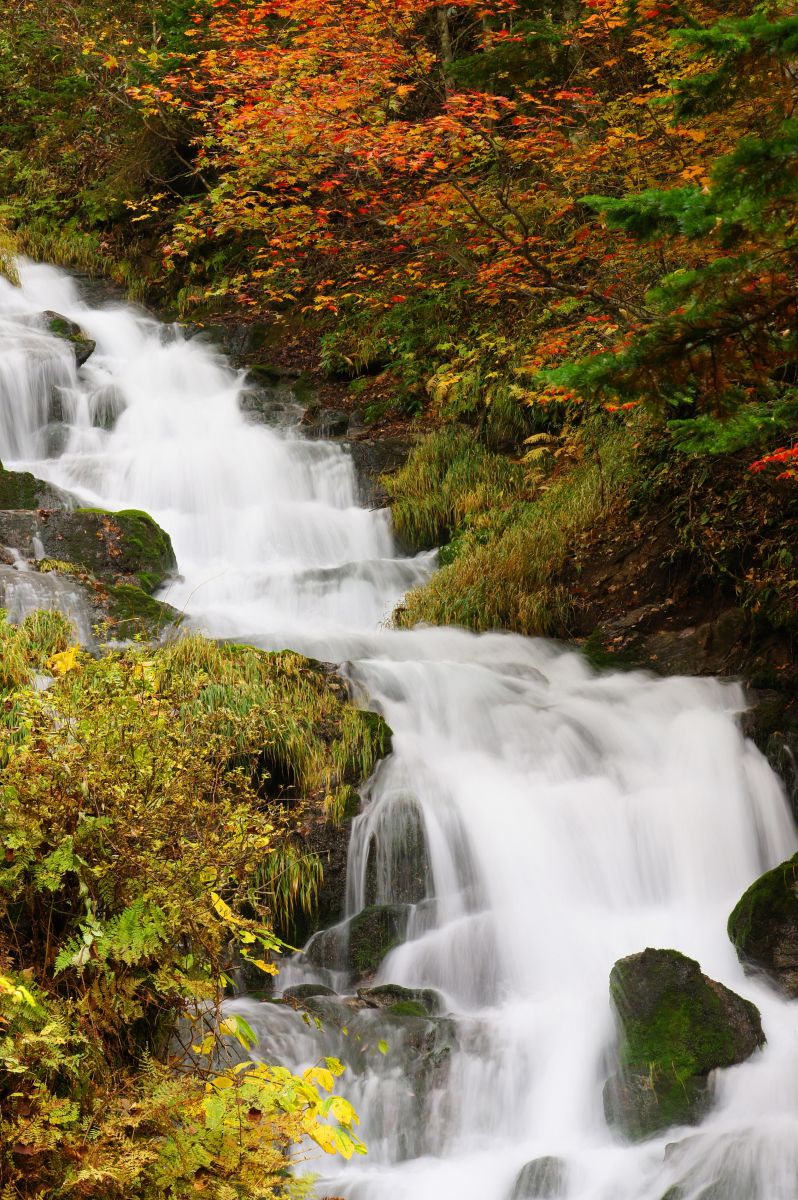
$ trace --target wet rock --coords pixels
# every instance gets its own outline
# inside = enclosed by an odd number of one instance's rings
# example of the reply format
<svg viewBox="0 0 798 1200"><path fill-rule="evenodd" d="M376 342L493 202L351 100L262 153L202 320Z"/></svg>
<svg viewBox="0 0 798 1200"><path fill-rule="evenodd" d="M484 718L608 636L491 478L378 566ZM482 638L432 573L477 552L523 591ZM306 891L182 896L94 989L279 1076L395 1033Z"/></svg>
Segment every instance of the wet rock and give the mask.
<svg viewBox="0 0 798 1200"><path fill-rule="evenodd" d="M678 1179L662 1196L659 1200L772 1200L769 1190L763 1195L756 1154L751 1154L751 1147L744 1136L717 1137L696 1135L665 1146L665 1162Z"/></svg>
<svg viewBox="0 0 798 1200"><path fill-rule="evenodd" d="M8 471L0 464L0 510L27 510L68 508L70 499L67 493L27 472Z"/></svg>
<svg viewBox="0 0 798 1200"><path fill-rule="evenodd" d="M384 438L377 441L359 440L345 443L345 448L353 460L358 479L360 502L374 508L386 507L389 503L390 498L381 477L399 469L406 461L412 447L412 441L406 438ZM349 433L354 432L350 423Z"/></svg>
<svg viewBox="0 0 798 1200"><path fill-rule="evenodd" d="M365 900L367 904L383 903L389 900L395 903L419 905L424 903L432 889L432 876L424 821L416 797L411 793L397 792L376 816L376 823L372 825L366 851Z"/></svg>
<svg viewBox="0 0 798 1200"><path fill-rule="evenodd" d="M347 965L358 977L373 973L390 951L403 940L407 922L407 907L396 905L378 905L364 909L349 920Z"/></svg>
<svg viewBox="0 0 798 1200"><path fill-rule="evenodd" d="M108 585L95 594L95 603L98 609L98 623L106 625L108 634L115 640L128 641L143 637L148 640L157 640L182 623L184 614L163 601L158 600L137 586L129 584Z"/></svg>
<svg viewBox="0 0 798 1200"><path fill-rule="evenodd" d="M798 997L798 854L791 859L761 876L744 894L729 918L728 933L743 964L762 971L789 997Z"/></svg>
<svg viewBox="0 0 798 1200"><path fill-rule="evenodd" d="M546 1156L532 1160L523 1167L516 1178L509 1200L539 1200L564 1196L566 1189L566 1162L558 1157Z"/></svg>
<svg viewBox="0 0 798 1200"><path fill-rule="evenodd" d="M710 620L698 623L671 625L670 602L666 600L633 609L597 626L583 644L583 651L597 667L629 669L646 668L662 675L724 674L739 656L740 648L748 635L750 619L747 613L737 608L723 610Z"/></svg>
<svg viewBox="0 0 798 1200"><path fill-rule="evenodd" d="M170 539L148 514L133 510L112 513L101 510L82 509L49 512L40 510L30 512L0 511L0 544L11 547L25 559L44 557L77 566L104 582L133 584L147 593L154 592L177 567Z"/></svg>
<svg viewBox="0 0 798 1200"><path fill-rule="evenodd" d="M743 733L752 739L765 756L773 769L783 780L794 817L798 822L798 696L794 688L788 686L779 690L772 688L750 689L752 703L742 722Z"/></svg>
<svg viewBox="0 0 798 1200"><path fill-rule="evenodd" d="M250 422L277 427L297 426L301 420L303 408L295 392L296 382L278 376L265 382L260 386L251 386L239 395L239 407Z"/></svg>
<svg viewBox="0 0 798 1200"><path fill-rule="evenodd" d="M392 984L387 984L374 987L358 989L357 996L370 1008L383 1009L397 1016L410 1016L423 1017L440 1015L444 1010L443 1000L438 992L430 988L414 989Z"/></svg>
<svg viewBox="0 0 798 1200"><path fill-rule="evenodd" d="M321 408L310 414L309 419L303 422L303 431L307 437L322 439L345 437L348 430L350 418L348 413L342 410Z"/></svg>
<svg viewBox="0 0 798 1200"><path fill-rule="evenodd" d="M291 986L285 989L282 994L282 999L286 1001L303 1001L307 999L319 996L334 996L335 992L331 988L319 983L308 983Z"/></svg>
<svg viewBox="0 0 798 1200"><path fill-rule="evenodd" d="M616 962L610 977L610 991L619 1026L619 1072L608 1080L603 1093L606 1120L633 1141L651 1136L674 1124L692 1124L700 1120L710 1105L708 1078L712 1070L742 1062L765 1042L757 1007L701 973L698 963L673 950L649 949Z"/></svg>
<svg viewBox="0 0 798 1200"><path fill-rule="evenodd" d="M109 430L113 429L126 406L126 401L120 389L112 385L109 385L96 391L92 398L92 424L102 429Z"/></svg>
<svg viewBox="0 0 798 1200"><path fill-rule="evenodd" d="M86 335L79 325L60 314L50 310L45 310L41 315L47 330L53 335L69 343L73 349L78 367L82 366L96 349L96 343Z"/></svg>
<svg viewBox="0 0 798 1200"><path fill-rule="evenodd" d="M328 970L348 970L356 977L363 977L373 973L389 952L402 941L406 930L407 918L407 905L377 905L365 908L344 923L316 934L304 949L307 959L314 966Z"/></svg>

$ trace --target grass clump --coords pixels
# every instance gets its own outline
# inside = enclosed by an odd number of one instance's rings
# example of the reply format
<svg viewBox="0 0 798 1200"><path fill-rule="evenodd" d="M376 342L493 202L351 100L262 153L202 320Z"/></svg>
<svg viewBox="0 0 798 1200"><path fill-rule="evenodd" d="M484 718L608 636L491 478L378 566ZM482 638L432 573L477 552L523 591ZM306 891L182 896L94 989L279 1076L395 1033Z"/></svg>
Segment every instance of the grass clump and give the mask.
<svg viewBox="0 0 798 1200"><path fill-rule="evenodd" d="M427 436L413 451L405 466L396 474L385 478L385 484L393 499L393 519L397 535L413 550L429 549L448 541L455 532L466 525L478 525L485 516L513 503L523 485L524 477L522 467L487 449L472 432L459 426L447 426Z"/></svg>
<svg viewBox="0 0 798 1200"><path fill-rule="evenodd" d="M399 532L416 521L426 528L434 528L429 514L445 511L452 522L462 521L451 548L451 560L422 587L410 593L395 618L403 628L419 623L462 625L479 631L505 627L528 635L561 636L568 633L569 595L557 578L581 536L602 523L635 469L630 434L624 429L601 429L591 444L584 432L574 447L574 462L565 473L538 480L536 498L527 501L519 485L514 492L506 486L484 487L481 474L437 472L428 465L440 461L434 450L420 457L420 470L412 459L405 471L417 481L415 493L405 485L396 508ZM470 490L467 481L478 480Z"/></svg>
<svg viewBox="0 0 798 1200"><path fill-rule="evenodd" d="M51 657L66 650L75 637L75 630L71 622L58 611L39 610L27 616L21 623L15 624L8 621L6 610L0 609L0 694L13 692L28 685L34 673L43 670Z"/></svg>

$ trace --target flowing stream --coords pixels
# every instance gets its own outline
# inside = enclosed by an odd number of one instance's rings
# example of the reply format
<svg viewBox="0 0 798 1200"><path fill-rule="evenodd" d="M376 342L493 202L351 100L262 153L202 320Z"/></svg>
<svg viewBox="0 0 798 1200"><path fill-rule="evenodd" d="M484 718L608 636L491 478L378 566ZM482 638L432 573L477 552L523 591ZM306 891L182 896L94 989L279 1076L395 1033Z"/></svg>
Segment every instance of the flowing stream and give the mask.
<svg viewBox="0 0 798 1200"><path fill-rule="evenodd" d="M794 853L797 839L781 787L762 756L739 732L745 697L736 683L593 672L579 656L545 641L440 628L398 632L381 628L400 596L434 569L434 555L403 559L394 548L388 513L360 507L352 459L336 444L303 440L277 403L273 425L253 423L240 408L247 383L213 348L126 306L88 307L69 275L23 261L21 290L0 280L0 456L7 467L30 470L88 504L148 510L172 536L182 578L162 593L204 631L275 647L290 646L344 665L353 685L394 729L394 752L371 781L349 845L347 917L373 903L400 905L403 937L379 967L378 982L437 989L442 1015L396 1017L325 996L315 1003L321 1029L290 1008L243 998L234 1002L260 1034L258 1053L300 1069L333 1052L348 1061L344 1089L362 1116L367 1159L310 1164L326 1175L317 1192L357 1200L510 1200L519 1168L542 1155L562 1159L558 1194L570 1200L662 1200L671 1186L680 1200L797 1200L798 1190L798 1009L743 972L725 932L728 913L755 876ZM637 1146L625 1145L605 1127L601 1095L614 1038L607 979L614 960L649 946L677 948L699 961L704 972L758 1004L769 1043L746 1064L715 1074L715 1108L698 1129L679 1129ZM56 310L79 322L98 347L78 372L70 348L43 330L41 311ZM34 573L7 567L1 583L11 606L61 602ZM280 985L319 980L352 991L345 969L317 965L311 952L286 963ZM321 937L345 939L346 926Z"/></svg>

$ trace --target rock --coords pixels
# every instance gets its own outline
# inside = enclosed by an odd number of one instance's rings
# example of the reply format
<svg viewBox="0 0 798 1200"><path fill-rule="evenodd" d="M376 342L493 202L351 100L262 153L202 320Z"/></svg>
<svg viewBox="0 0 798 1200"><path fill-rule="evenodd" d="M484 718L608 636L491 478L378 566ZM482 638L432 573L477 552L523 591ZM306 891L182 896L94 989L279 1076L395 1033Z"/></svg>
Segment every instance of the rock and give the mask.
<svg viewBox="0 0 798 1200"><path fill-rule="evenodd" d="M0 544L12 547L25 559L44 557L77 566L104 582L134 584L148 593L154 592L177 567L170 538L146 513L130 510L115 513L89 509L75 509L70 511L0 511Z"/></svg>
<svg viewBox="0 0 798 1200"><path fill-rule="evenodd" d="M321 408L312 413L309 420L303 422L303 431L307 437L321 439L345 437L347 433L350 419L348 413L342 410Z"/></svg>
<svg viewBox="0 0 798 1200"><path fill-rule="evenodd" d="M40 480L28 472L9 471L0 465L0 510L13 510L60 509L69 507L70 496L60 489L44 481Z"/></svg>
<svg viewBox="0 0 798 1200"><path fill-rule="evenodd" d="M388 506L390 498L381 478L385 474L390 474L399 469L406 461L413 444L411 440L404 438L382 438L377 441L362 440L346 442L345 448L352 458L357 474L361 502L373 508ZM351 436L353 429L350 421L349 432Z"/></svg>
<svg viewBox="0 0 798 1200"><path fill-rule="evenodd" d="M50 310L45 310L42 315L45 326L51 334L65 341L69 342L74 350L77 366L81 367L88 359L96 348L96 343L83 332L79 325L60 314Z"/></svg>
<svg viewBox="0 0 798 1200"><path fill-rule="evenodd" d="M710 1102L708 1078L712 1070L742 1062L765 1042L757 1007L702 974L698 963L673 950L649 949L616 962L610 977L610 993L620 1028L619 1072L608 1080L603 1093L606 1120L632 1140L649 1137L675 1124L695 1124L706 1112Z"/></svg>
<svg viewBox="0 0 798 1200"><path fill-rule="evenodd" d="M347 965L358 977L373 973L391 950L402 941L406 930L407 907L398 905L379 905L366 908L349 920Z"/></svg>
<svg viewBox="0 0 798 1200"><path fill-rule="evenodd" d="M773 769L783 779L794 817L798 822L798 696L795 689L788 685L780 690L773 688L750 688L749 692L752 702L750 709L743 715L742 726L744 734L752 739L765 756Z"/></svg>
<svg viewBox="0 0 798 1200"><path fill-rule="evenodd" d="M161 639L170 630L180 625L184 614L167 603L156 599L138 587L130 584L119 584L105 587L95 599L99 608L98 621L108 625L108 632L114 640L129 641L142 637L151 640Z"/></svg>
<svg viewBox="0 0 798 1200"><path fill-rule="evenodd" d="M788 996L798 998L798 855L761 876L744 894L729 918L728 933L743 964L761 970Z"/></svg>
<svg viewBox="0 0 798 1200"><path fill-rule="evenodd" d="M282 994L282 999L286 1001L302 1001L313 997L322 996L334 996L335 992L330 988L324 985L317 983L306 983L286 988Z"/></svg>
<svg viewBox="0 0 798 1200"><path fill-rule="evenodd" d="M546 1156L532 1160L522 1168L515 1180L510 1200L534 1200L561 1197L566 1193L566 1162L558 1157Z"/></svg>
<svg viewBox="0 0 798 1200"><path fill-rule="evenodd" d="M91 398L92 402L92 408L91 419L94 426L107 430L113 429L126 407L126 400L121 390L113 385L108 385L94 392Z"/></svg>
<svg viewBox="0 0 798 1200"><path fill-rule="evenodd" d="M370 1008L384 1009L396 1016L439 1016L444 1010L443 1000L438 992L430 988L414 989L391 984L367 988L360 988L357 992L358 997Z"/></svg>
<svg viewBox="0 0 798 1200"><path fill-rule="evenodd" d="M757 1155L751 1153L751 1145L746 1137L733 1134L719 1138L716 1133L707 1137L696 1135L665 1146L665 1162L678 1179L659 1199L662 1200L765 1200L762 1194Z"/></svg>
<svg viewBox="0 0 798 1200"><path fill-rule="evenodd" d="M344 923L316 933L305 948L307 959L314 966L329 970L348 970L356 977L363 977L373 973L386 956L404 937L407 920L407 906L395 905L378 905L365 908Z"/></svg>

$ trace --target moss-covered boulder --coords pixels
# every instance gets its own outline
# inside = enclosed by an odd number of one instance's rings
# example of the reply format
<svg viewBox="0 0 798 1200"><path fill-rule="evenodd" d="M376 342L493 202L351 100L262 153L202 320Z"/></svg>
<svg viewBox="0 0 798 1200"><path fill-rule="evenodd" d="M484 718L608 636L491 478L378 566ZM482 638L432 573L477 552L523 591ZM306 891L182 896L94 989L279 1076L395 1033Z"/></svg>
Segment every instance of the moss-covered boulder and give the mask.
<svg viewBox="0 0 798 1200"><path fill-rule="evenodd" d="M167 631L180 625L184 615L172 606L151 596L140 587L130 584L118 584L103 587L96 599L99 609L99 622L114 640L131 641L140 638L155 640L163 636Z"/></svg>
<svg viewBox="0 0 798 1200"><path fill-rule="evenodd" d="M298 1004L308 999L320 996L335 996L333 989L319 983L307 983L292 986L285 989L282 994L282 1000L289 1002Z"/></svg>
<svg viewBox="0 0 798 1200"><path fill-rule="evenodd" d="M742 962L745 966L763 971L787 996L798 997L798 855L761 876L744 894L729 918L728 933Z"/></svg>
<svg viewBox="0 0 798 1200"><path fill-rule="evenodd" d="M53 335L69 343L74 352L77 366L82 366L96 349L96 343L81 329L79 325L61 314L47 309L41 314L46 329Z"/></svg>
<svg viewBox="0 0 798 1200"><path fill-rule="evenodd" d="M391 950L403 940L407 922L407 907L398 905L376 905L364 909L349 921L348 967L359 977L372 974Z"/></svg>
<svg viewBox="0 0 798 1200"><path fill-rule="evenodd" d="M619 1027L619 1071L607 1081L604 1091L605 1115L608 1123L633 1140L649 1137L675 1124L693 1124L702 1118L710 1102L708 1083L710 1071L742 1062L765 1042L757 1007L703 974L698 963L674 950L649 949L616 962L610 977L610 992Z"/></svg>
<svg viewBox="0 0 798 1200"><path fill-rule="evenodd" d="M521 1170L517 1176L509 1200L549 1200L565 1195L567 1181L565 1161L559 1157L545 1156L529 1161Z"/></svg>
<svg viewBox="0 0 798 1200"><path fill-rule="evenodd" d="M347 971L356 978L362 978L373 974L390 951L403 940L406 931L408 905L375 905L365 908L345 922L315 934L304 950L311 965L322 969Z"/></svg>
<svg viewBox="0 0 798 1200"><path fill-rule="evenodd" d="M105 582L133 584L148 593L154 592L177 566L170 538L147 514L133 510L114 513L101 510L79 509L48 512L40 510L33 511L0 511L0 544L14 548L23 558L33 559L41 556L73 564Z"/></svg>
<svg viewBox="0 0 798 1200"><path fill-rule="evenodd" d="M68 507L69 497L59 489L27 472L9 471L0 464L0 510L17 510L56 509Z"/></svg>
<svg viewBox="0 0 798 1200"><path fill-rule="evenodd" d="M441 1015L444 1010L443 999L438 992L430 988L407 988L392 983L378 986L358 989L358 998L370 1008L385 1010L395 1015L424 1017Z"/></svg>

